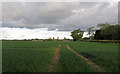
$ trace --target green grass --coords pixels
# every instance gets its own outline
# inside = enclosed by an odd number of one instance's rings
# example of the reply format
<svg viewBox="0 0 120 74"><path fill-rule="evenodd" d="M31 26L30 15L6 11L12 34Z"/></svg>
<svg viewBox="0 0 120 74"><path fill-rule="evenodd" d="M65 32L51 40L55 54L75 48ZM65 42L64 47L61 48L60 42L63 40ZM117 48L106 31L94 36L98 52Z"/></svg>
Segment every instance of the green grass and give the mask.
<svg viewBox="0 0 120 74"><path fill-rule="evenodd" d="M56 66L54 71L57 72L97 72L98 70L97 69L93 69L90 64L89 66L86 61L85 61L81 58L69 50L67 49L66 44L67 43L62 43L61 42L62 46L60 49L60 59Z"/></svg>
<svg viewBox="0 0 120 74"><path fill-rule="evenodd" d="M117 72L118 70L118 44L109 43L105 43L91 42L70 42L67 44L69 44L71 48L78 52L80 54L84 56L97 64L101 67L104 68L105 71L110 72Z"/></svg>
<svg viewBox="0 0 120 74"><path fill-rule="evenodd" d="M53 53L55 49L56 47L57 49L58 43L59 42L41 42L37 41L39 42L27 41L3 41L2 44L3 42L3 47L2 51L3 55L3 62L2 66L3 72L47 72L48 68L48 66L51 62L53 54L54 55Z"/></svg>
<svg viewBox="0 0 120 74"><path fill-rule="evenodd" d="M58 46L60 44L62 45L60 49L60 58L56 65L55 66L53 70L53 72L99 72L99 70L95 69L92 68L91 65L88 65L87 62L82 59L74 53L67 49L66 44L67 44L73 49L80 54L84 56L93 62L97 64L101 67L107 72L117 72L118 70L118 44L108 43L89 42L82 42L78 41L74 42L70 41L70 42L50 41L2 41L2 62L2 68L3 72L48 72L48 68L49 66L52 62L52 57L54 56L54 52L55 50Z"/></svg>

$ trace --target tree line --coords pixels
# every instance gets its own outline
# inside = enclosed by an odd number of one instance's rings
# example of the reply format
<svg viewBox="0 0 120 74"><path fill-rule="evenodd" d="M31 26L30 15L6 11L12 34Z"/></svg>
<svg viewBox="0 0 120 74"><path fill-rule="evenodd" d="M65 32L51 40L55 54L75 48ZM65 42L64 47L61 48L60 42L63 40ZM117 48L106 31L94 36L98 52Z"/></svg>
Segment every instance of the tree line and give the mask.
<svg viewBox="0 0 120 74"><path fill-rule="evenodd" d="M89 37L87 38L82 38L84 33L85 32L80 29L75 30L71 32L71 35L74 41L77 41L83 39L96 40L120 40L120 25L110 25L110 24L106 22L107 23L102 23L97 25L98 28L99 26L99 29L94 29L94 27L91 27L87 29Z"/></svg>

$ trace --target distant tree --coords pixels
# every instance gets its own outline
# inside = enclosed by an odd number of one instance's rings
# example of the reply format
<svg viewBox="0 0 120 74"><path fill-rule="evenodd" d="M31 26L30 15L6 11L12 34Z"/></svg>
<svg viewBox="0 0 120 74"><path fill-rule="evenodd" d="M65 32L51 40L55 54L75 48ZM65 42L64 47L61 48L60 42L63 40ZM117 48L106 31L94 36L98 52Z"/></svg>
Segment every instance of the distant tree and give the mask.
<svg viewBox="0 0 120 74"><path fill-rule="evenodd" d="M48 41L51 41L52 39L53 38L49 37Z"/></svg>
<svg viewBox="0 0 120 74"><path fill-rule="evenodd" d="M88 31L89 39L91 40L93 38L95 29L92 29L95 27L91 27L87 29Z"/></svg>
<svg viewBox="0 0 120 74"><path fill-rule="evenodd" d="M23 39L23 41L27 41L27 39Z"/></svg>
<svg viewBox="0 0 120 74"><path fill-rule="evenodd" d="M55 40L54 36L53 39L54 40Z"/></svg>
<svg viewBox="0 0 120 74"><path fill-rule="evenodd" d="M101 35L105 38L103 39L114 40L120 40L120 25L112 25L108 26L104 28L102 28L100 34L101 32Z"/></svg>
<svg viewBox="0 0 120 74"><path fill-rule="evenodd" d="M65 38L64 36L64 40L67 40L66 36Z"/></svg>
<svg viewBox="0 0 120 74"><path fill-rule="evenodd" d="M94 39L99 40L100 39L104 39L100 32L102 31L100 30L96 30L94 37Z"/></svg>
<svg viewBox="0 0 120 74"><path fill-rule="evenodd" d="M49 39L52 39L50 36Z"/></svg>
<svg viewBox="0 0 120 74"><path fill-rule="evenodd" d="M89 38L87 37L85 37L81 39L85 40L89 40Z"/></svg>
<svg viewBox="0 0 120 74"><path fill-rule="evenodd" d="M35 40L40 40L37 38L35 38Z"/></svg>
<svg viewBox="0 0 120 74"><path fill-rule="evenodd" d="M96 25L101 28L106 28L104 27L110 26L110 24L106 22L107 23L103 23Z"/></svg>
<svg viewBox="0 0 120 74"><path fill-rule="evenodd" d="M118 40L120 40L120 26L118 29Z"/></svg>
<svg viewBox="0 0 120 74"><path fill-rule="evenodd" d="M80 40L82 38L84 31L83 31L79 29L76 30L75 29L72 33L71 31L71 36L72 36L74 41Z"/></svg>
<svg viewBox="0 0 120 74"><path fill-rule="evenodd" d="M59 41L59 37L58 36L56 40Z"/></svg>

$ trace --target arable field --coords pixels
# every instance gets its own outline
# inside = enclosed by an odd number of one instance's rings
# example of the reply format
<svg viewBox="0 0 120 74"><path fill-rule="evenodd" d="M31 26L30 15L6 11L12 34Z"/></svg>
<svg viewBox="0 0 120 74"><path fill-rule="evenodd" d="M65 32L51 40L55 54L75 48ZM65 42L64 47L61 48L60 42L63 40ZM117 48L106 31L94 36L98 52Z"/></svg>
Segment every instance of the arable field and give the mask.
<svg viewBox="0 0 120 74"><path fill-rule="evenodd" d="M67 44L71 46L70 47L80 54L87 58L93 62L97 64L102 68L104 68L105 71L110 72L114 72L118 71L118 44L109 43L105 43L91 42L70 42Z"/></svg>
<svg viewBox="0 0 120 74"><path fill-rule="evenodd" d="M76 42L68 41L70 42L56 41L2 41L2 63L2 71L5 72L117 72L118 70L118 44L108 43L89 42L79 42L81 41Z"/></svg>
<svg viewBox="0 0 120 74"><path fill-rule="evenodd" d="M3 41L2 57L3 57L2 60L3 61L2 68L3 72L46 72L48 69L48 65L51 63L52 59L51 59L54 54L53 54L55 50L56 47L57 49L58 42L39 42L35 41L37 42L33 41Z"/></svg>

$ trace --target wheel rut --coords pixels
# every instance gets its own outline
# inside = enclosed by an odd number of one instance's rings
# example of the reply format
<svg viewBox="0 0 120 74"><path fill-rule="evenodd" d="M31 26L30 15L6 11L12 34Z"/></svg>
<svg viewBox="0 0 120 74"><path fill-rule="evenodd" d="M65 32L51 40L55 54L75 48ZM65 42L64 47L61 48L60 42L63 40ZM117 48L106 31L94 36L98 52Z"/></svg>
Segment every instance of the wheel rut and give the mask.
<svg viewBox="0 0 120 74"><path fill-rule="evenodd" d="M69 45L67 45L67 49L68 49L72 52L76 54L76 55L80 57L86 61L87 61L87 63L91 65L95 70L96 68L102 71L104 71L104 69L99 67L97 64L92 62L88 59L78 53L72 49L71 49Z"/></svg>
<svg viewBox="0 0 120 74"><path fill-rule="evenodd" d="M48 72L51 72L55 66L56 64L59 60L59 52L61 45L62 44L58 45L58 49L57 47L54 53L54 55L52 59L52 63L50 64L48 68Z"/></svg>

